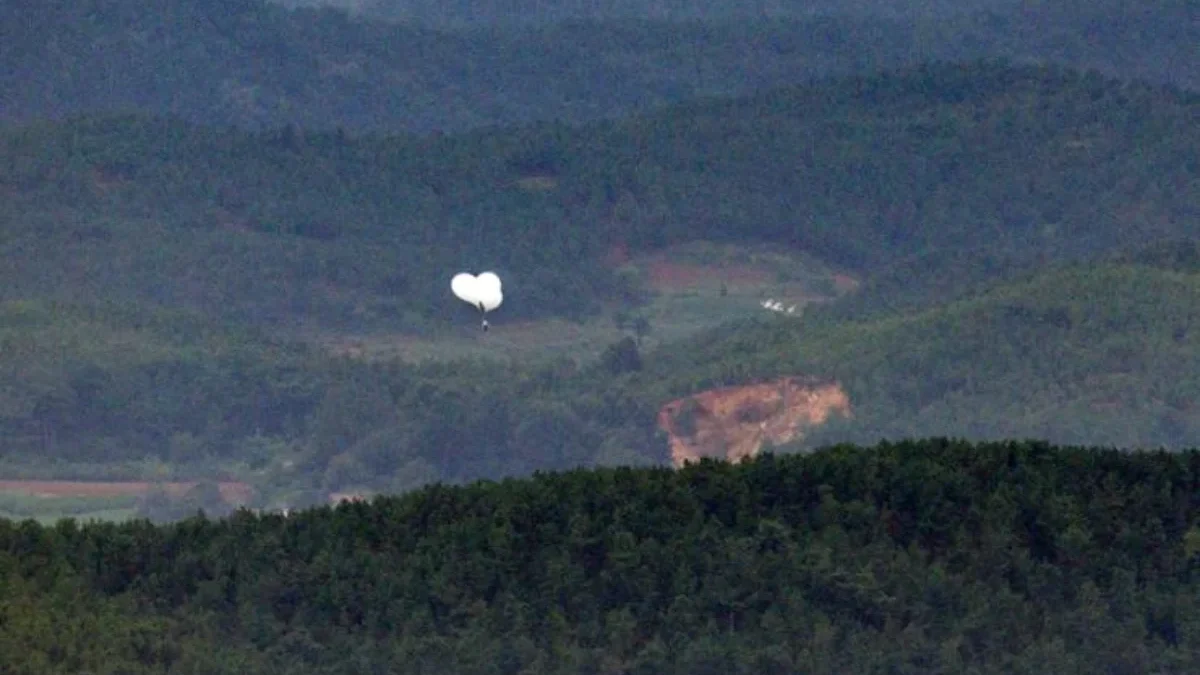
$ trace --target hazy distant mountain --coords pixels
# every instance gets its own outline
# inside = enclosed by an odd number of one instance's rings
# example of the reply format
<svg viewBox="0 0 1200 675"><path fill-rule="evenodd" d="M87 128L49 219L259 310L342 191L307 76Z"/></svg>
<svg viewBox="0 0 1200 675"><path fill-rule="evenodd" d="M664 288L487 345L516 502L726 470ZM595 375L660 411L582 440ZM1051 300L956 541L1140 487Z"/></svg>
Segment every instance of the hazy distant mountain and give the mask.
<svg viewBox="0 0 1200 675"><path fill-rule="evenodd" d="M441 0L277 0L280 4L291 7L331 6L374 17L440 27L489 26L527 26L566 21L593 20L690 20L721 21L768 17L804 18L818 16L889 18L914 17L933 18L983 10L1011 9L1019 6L1019 0L928 0L918 3L900 3L883 0L745 0L736 3L723 0L563 0L553 2L534 0L458 0L449 2Z"/></svg>
<svg viewBox="0 0 1200 675"><path fill-rule="evenodd" d="M834 74L875 71L931 59L956 60L999 55L1015 59L1058 62L1187 86L1200 84L1200 66L1193 56L1200 33L1187 5L1177 0L1161 0L1136 13L1117 4L1033 7L933 19L835 17L734 19L700 23L634 19L596 23L567 22L530 29L479 28L448 33L403 23L358 20L333 9L293 11L258 0L131 0L117 4L93 0L40 2L17 0L0 5L1 122L25 122L41 118L114 111L175 115L199 123L257 128L294 124L308 128L424 132L557 119L574 122L621 115L698 96L747 93Z"/></svg>
<svg viewBox="0 0 1200 675"><path fill-rule="evenodd" d="M1200 59L1196 48L1200 43L1200 22L1196 0L1153 0L1149 2L1133 3L1122 0L1038 0L1024 3L1015 11L982 13L959 22L958 40L965 44L974 39L987 44L991 53L1044 60L1096 69L1125 77L1140 77L1195 89L1200 87Z"/></svg>
<svg viewBox="0 0 1200 675"><path fill-rule="evenodd" d="M426 281L472 260L516 272L505 314L529 318L584 313L615 290L611 269L602 262L617 244L642 252L699 239L788 246L871 277L901 260L932 253L948 257L916 269L945 269L959 287L970 273L985 280L997 264L974 265L968 251L1011 252L1021 260L1058 259L1195 234L1200 202L1195 180L1200 131L1195 124L1198 96L1055 69L977 63L912 69L880 76L836 80L733 99L714 98L610 122L487 130L437 137L387 139L289 129L249 134L139 116L40 124L0 133L0 192L6 196L0 232L0 299L47 295L76 298L114 294L231 317L341 325L375 315L388 324L411 325L445 310L445 286ZM900 285L914 286L914 274L901 270Z"/></svg>
<svg viewBox="0 0 1200 675"><path fill-rule="evenodd" d="M917 60L911 36L900 28L853 20L776 21L716 26L639 22L598 25L573 24L534 31L447 33L406 25L355 20L335 10L291 10L256 0L133 0L117 5L91 0L76 2L6 4L0 11L0 34L17 38L0 42L0 90L6 94L0 120L12 122L104 111L172 114L199 123L257 128L296 124L307 128L442 131L553 118L578 121L616 115L701 94L736 93L793 83L811 77Z"/></svg>

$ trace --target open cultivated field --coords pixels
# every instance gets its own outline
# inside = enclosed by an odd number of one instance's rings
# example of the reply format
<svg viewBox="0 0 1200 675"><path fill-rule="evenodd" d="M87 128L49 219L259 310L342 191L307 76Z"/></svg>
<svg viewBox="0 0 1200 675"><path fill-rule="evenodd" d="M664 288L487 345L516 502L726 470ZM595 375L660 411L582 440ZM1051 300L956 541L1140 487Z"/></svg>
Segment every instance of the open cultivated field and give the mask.
<svg viewBox="0 0 1200 675"><path fill-rule="evenodd" d="M161 490L171 497L180 497L196 486L197 482L95 481L0 480L0 517L18 520L30 518L43 522L50 522L69 517L81 520L123 520L135 517L139 500L152 491ZM235 482L220 482L218 487L223 498L230 504L248 503L253 495L253 488L247 484Z"/></svg>

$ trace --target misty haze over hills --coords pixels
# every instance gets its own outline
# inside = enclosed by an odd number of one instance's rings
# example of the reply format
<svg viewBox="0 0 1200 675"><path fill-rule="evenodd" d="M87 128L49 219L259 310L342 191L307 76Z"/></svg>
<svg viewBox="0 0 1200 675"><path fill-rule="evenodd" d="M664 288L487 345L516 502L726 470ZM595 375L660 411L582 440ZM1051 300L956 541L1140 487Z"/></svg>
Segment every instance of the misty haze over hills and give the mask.
<svg viewBox="0 0 1200 675"><path fill-rule="evenodd" d="M173 116L208 125L271 129L290 124L310 129L428 133L555 119L570 122L615 117L700 96L743 94L840 74L876 72L933 59L954 61L990 57L1049 62L1193 88L1200 84L1195 49L1200 33L1189 5L1181 0L1160 0L1130 9L1122 2L1025 4L985 3L988 11L945 14L928 8L920 14L883 17L867 11L848 13L746 11L743 15L697 12L705 21L668 21L651 11L600 21L556 7L536 30L489 21L488 16L526 15L521 7L437 5L438 12L394 22L364 20L382 14L364 5L357 19L335 9L290 11L258 0L130 1L115 6L93 0L49 3L19 0L0 7L0 53L0 90L6 92L0 124L91 113L131 112Z"/></svg>
<svg viewBox="0 0 1200 675"><path fill-rule="evenodd" d="M808 18L816 16L831 16L884 18L949 16L983 10L1007 10L1020 6L1020 0L927 0L915 3L883 0L745 0L738 2L715 0L615 0L604 2L593 0L570 0L551 2L536 0L460 0L449 2L434 0L277 0L280 4L291 7L330 6L369 16L442 27L483 26L525 26L565 21L629 19L652 20L721 20L763 18Z"/></svg>

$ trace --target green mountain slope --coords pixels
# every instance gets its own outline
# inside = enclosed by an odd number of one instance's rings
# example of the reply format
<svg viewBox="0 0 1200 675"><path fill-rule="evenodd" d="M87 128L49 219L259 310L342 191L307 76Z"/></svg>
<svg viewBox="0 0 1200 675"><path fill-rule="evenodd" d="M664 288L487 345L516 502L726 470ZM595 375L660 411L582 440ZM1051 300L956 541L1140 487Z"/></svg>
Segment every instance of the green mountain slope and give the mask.
<svg viewBox="0 0 1200 675"><path fill-rule="evenodd" d="M254 128L300 125L304 128L426 132L555 119L579 121L618 116L707 94L741 94L834 74L871 72L932 60L1006 57L1102 69L1111 74L1196 88L1200 83L1192 48L1200 40L1188 0L1154 0L1129 11L1122 2L1015 3L993 12L960 14L984 3L925 2L889 19L838 0L839 16L814 16L801 5L755 9L742 3L675 3L625 15L615 3L589 4L582 16L568 3L429 3L424 7L384 0L375 7L402 23L374 22L329 9L292 11L261 0L67 1L10 0L0 7L0 90L6 91L0 121L28 121L74 115L140 111L152 115L175 115L194 122ZM500 12L553 19L573 14L569 22L529 27L493 21Z"/></svg>
<svg viewBox="0 0 1200 675"><path fill-rule="evenodd" d="M25 675L85 671L238 673L613 673L1078 672L1195 672L1199 645L1200 455L1188 453L1127 453L1026 443L979 445L932 440L863 448L844 445L805 457L763 458L737 467L709 462L680 471L605 469L454 488L436 487L410 495L280 516L240 513L222 522L195 518L169 526L0 523L0 648L8 671Z"/></svg>
<svg viewBox="0 0 1200 675"><path fill-rule="evenodd" d="M113 304L98 307L27 301L0 303L0 473L5 477L138 480L238 479L255 484L262 502L311 503L339 490L403 491L434 481L458 482L600 463L652 463L666 459L653 440L653 406L643 405L599 364L583 369L572 360L516 363L458 361L420 365L355 361L274 338L270 333L220 328L201 316Z"/></svg>
<svg viewBox="0 0 1200 675"><path fill-rule="evenodd" d="M1196 96L1051 69L977 63L931 66L873 77L837 80L740 99L713 99L623 121L576 128L552 124L441 137L354 137L289 130L254 135L133 117L23 126L0 135L0 187L8 198L0 255L0 292L11 298L49 295L77 300L110 296L202 311L227 319L312 323L323 327L425 330L452 316L446 302L445 278L466 267L494 267L507 281L507 317L584 316L628 290L603 262L616 247L644 251L699 239L738 243L767 242L801 250L866 277L907 257L985 249L1023 260L1053 260L1195 234L1200 197L1195 158L1200 155Z"/></svg>
<svg viewBox="0 0 1200 675"><path fill-rule="evenodd" d="M1200 437L1194 413L1200 394L1200 329L1200 271L1194 266L1180 270L1143 264L1097 263L1034 273L947 303L904 312L880 312L859 319L817 310L804 320L781 319L725 328L720 336L677 347L650 361L654 375L716 385L792 372L834 378L843 384L855 409L855 419L830 426L809 440L894 438L913 435L944 434L977 438L1040 437L1066 443L1138 446L1193 446Z"/></svg>
<svg viewBox="0 0 1200 675"><path fill-rule="evenodd" d="M1199 396L1200 274L1195 244L1178 244L1083 266L1054 267L953 300L908 311L844 317L832 309L730 324L695 338L643 351L630 339L614 345L595 361L454 361L413 365L358 362L275 342L260 334L211 335L171 317L141 317L132 309L100 315L77 308L10 306L5 309L3 431L8 472L79 475L77 465L108 461L112 476L146 477L165 467L185 477L233 475L257 484L265 501L308 504L334 491L403 491L435 480L458 482L589 465L665 463L667 445L656 429L656 416L665 402L713 387L747 383L791 374L837 380L849 395L853 418L828 422L790 450L847 440L949 435L975 439L1029 437L1097 445L1193 447L1200 436L1194 413Z"/></svg>
<svg viewBox="0 0 1200 675"><path fill-rule="evenodd" d="M979 55L974 49L915 49L913 31L895 22L831 18L806 21L763 18L747 22L684 26L660 21L590 22L535 30L486 28L465 32L364 20L331 9L291 11L261 0L217 0L34 2L14 0L0 7L0 59L5 65L0 78L6 97L0 121L28 121L74 115L134 112L178 116L193 122L261 129L291 124L313 129L427 133L556 119L578 121L617 116L706 93L743 93L812 77L910 63L921 57Z"/></svg>
<svg viewBox="0 0 1200 675"><path fill-rule="evenodd" d="M953 30L960 41L983 40L990 54L1039 59L1063 65L1095 68L1125 77L1147 77L1194 89L1200 88L1200 71L1187 64L1196 62L1190 56L1191 46L1200 41L1200 27L1195 20L1195 6L1188 0L1159 0L1139 5L1131 5L1120 0L1062 0L1053 2L1024 2L1014 11L990 11L968 17Z"/></svg>
<svg viewBox="0 0 1200 675"><path fill-rule="evenodd" d="M855 419L826 429L809 441L918 435L1045 436L1058 442L1194 445L1196 274L1187 244L1069 268L1061 262L1195 236L1197 208L1195 97L1046 68L946 65L682 106L664 113L582 128L543 126L433 138L375 138L288 131L252 135L134 117L36 124L4 132L0 186L7 200L0 229L0 297L3 301L2 426L6 462L39 476L61 470L63 462L118 462L135 476L159 471L162 463L251 478L272 495L349 489L402 490L432 480L460 481L599 463L664 461L667 451L653 424L662 403L709 386L795 373L837 378L851 395ZM284 342L295 331L314 327L347 335L380 328L437 335L466 312L446 291L448 276L462 268L493 267L507 280L502 321L588 314L637 291L604 261L615 248L645 251L698 239L794 247L868 277L861 306L814 311L804 318L732 324L718 333L646 353L630 340L614 346L595 362L457 362L419 366L354 362ZM996 260L976 268L982 249Z"/></svg>
<svg viewBox="0 0 1200 675"><path fill-rule="evenodd" d="M799 18L818 16L850 16L866 18L931 17L949 16L988 9L1000 11L1011 9L1014 0L973 0L966 2L939 0L918 6L898 5L877 0L803 0L787 3L764 0L738 0L731 2L705 0L689 3L675 3L658 0L615 0L606 4L589 3L583 0L569 0L551 5L519 0L504 2L489 0L471 0L455 4L438 3L427 0L275 0L286 6L337 6L370 16L425 25L456 27L469 26L507 26L528 28L542 25L587 20L605 20L664 19L678 22L697 21L717 22L738 20L747 21L765 16Z"/></svg>
<svg viewBox="0 0 1200 675"><path fill-rule="evenodd" d="M317 365L329 359L253 332L217 325L205 317L179 312L155 311L112 303L99 305L23 301L0 304L0 419L6 475L22 472L76 478L152 478L153 462L169 463L186 472L189 466L211 476L217 464L231 465L231 445L238 449L236 462L260 467L273 458L261 441L295 434L320 395Z"/></svg>

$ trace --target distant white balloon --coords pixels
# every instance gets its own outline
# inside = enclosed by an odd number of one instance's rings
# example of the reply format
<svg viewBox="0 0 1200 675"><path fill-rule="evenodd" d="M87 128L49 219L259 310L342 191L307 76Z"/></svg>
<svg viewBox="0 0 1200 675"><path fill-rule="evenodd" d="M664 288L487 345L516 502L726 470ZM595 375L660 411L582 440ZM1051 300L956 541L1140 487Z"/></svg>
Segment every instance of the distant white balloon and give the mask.
<svg viewBox="0 0 1200 675"><path fill-rule="evenodd" d="M477 276L463 272L454 276L451 281L451 289L458 298L470 304L480 310L481 314L494 310L502 304L503 296L500 278L492 272L485 272ZM484 330L488 330L488 324L485 317L481 322Z"/></svg>

